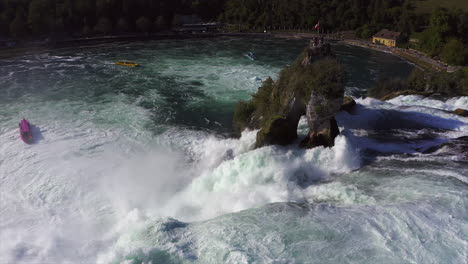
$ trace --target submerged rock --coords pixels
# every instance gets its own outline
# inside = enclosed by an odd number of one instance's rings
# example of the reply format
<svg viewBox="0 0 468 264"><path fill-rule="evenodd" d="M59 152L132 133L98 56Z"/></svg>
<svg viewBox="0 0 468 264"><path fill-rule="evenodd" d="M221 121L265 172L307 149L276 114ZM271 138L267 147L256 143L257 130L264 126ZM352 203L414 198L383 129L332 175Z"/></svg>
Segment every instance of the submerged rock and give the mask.
<svg viewBox="0 0 468 264"><path fill-rule="evenodd" d="M318 146L333 146L335 138L339 132L334 116L342 108L344 92L344 70L342 66L336 59L328 43L319 47L306 48L293 65L282 70L277 81L268 78L249 102L242 102L237 106L234 117L234 126L241 131L246 128L260 129L257 135L256 143L257 147L274 144L285 145L290 144L297 139L297 127L301 116L306 115L308 124L310 130L308 136L302 141L301 145L310 148Z"/></svg>

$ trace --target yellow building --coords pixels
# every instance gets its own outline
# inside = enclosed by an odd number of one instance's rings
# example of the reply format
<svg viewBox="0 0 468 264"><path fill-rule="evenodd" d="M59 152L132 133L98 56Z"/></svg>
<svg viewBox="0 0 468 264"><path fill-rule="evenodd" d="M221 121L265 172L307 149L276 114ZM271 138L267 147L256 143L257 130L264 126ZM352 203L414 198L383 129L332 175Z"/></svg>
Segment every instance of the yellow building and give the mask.
<svg viewBox="0 0 468 264"><path fill-rule="evenodd" d="M372 42L376 44L382 44L391 47L395 47L397 44L398 39L400 35L400 32L396 32L390 31L386 29L382 29L382 30L375 34L372 39Z"/></svg>

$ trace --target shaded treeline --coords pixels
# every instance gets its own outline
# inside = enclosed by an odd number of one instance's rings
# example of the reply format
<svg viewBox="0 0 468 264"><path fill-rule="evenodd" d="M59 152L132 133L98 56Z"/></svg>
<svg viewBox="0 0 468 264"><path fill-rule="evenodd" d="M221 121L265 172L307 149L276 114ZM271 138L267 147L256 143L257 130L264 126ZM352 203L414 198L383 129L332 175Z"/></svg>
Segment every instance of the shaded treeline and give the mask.
<svg viewBox="0 0 468 264"><path fill-rule="evenodd" d="M290 1L278 0L227 0L226 5L226 10L223 15L223 19L231 23L236 23L245 24L251 27L282 28L311 28L320 20L323 30L327 31L350 30L356 29L366 24L393 29L397 29L401 31L410 31L422 26L425 22L419 17L414 15L410 1L406 0L334 0L330 1L310 0L294 0Z"/></svg>
<svg viewBox="0 0 468 264"><path fill-rule="evenodd" d="M9 36L19 38L31 36L35 37L56 34L66 34L83 35L104 33L145 32L161 30L182 23L185 15L194 15L206 21L215 20L222 11L224 6L224 0L95 0L0 0L0 35Z"/></svg>
<svg viewBox="0 0 468 264"><path fill-rule="evenodd" d="M307 29L311 30L319 20L322 32L333 32L347 30L355 30L358 37L368 39L382 28L401 32L403 45L412 38L420 40L413 47L432 56L439 56L448 63L458 65L466 65L468 61L468 13L460 10L435 9L431 15L414 13L414 0L248 0L0 0L0 36L9 36L17 38L69 35L82 36L101 34L116 34L130 32L155 32L185 23L193 22L197 19L188 19L188 15L205 21L221 21L227 25L226 30L244 30Z"/></svg>
<svg viewBox="0 0 468 264"><path fill-rule="evenodd" d="M468 13L458 9L449 10L441 8L433 10L432 14L416 14L414 6L414 0L333 0L329 1L313 0L227 0L225 11L220 17L225 23L238 24L234 28L249 30L253 29L260 30L307 29L312 30L315 24L320 21L321 32L332 32L348 30L355 30L356 36L365 39L369 39L378 31L384 28L401 32L400 46L406 47L411 38L416 39L416 43L411 46L431 56L440 56L445 62L455 65L468 65Z"/></svg>
<svg viewBox="0 0 468 264"><path fill-rule="evenodd" d="M399 79L383 79L379 80L376 86L368 90L368 95L375 98L382 99L386 98L391 99L400 92L407 92L407 94L422 94L426 95L434 93L438 93L447 96L468 96L468 68L466 67L453 73L441 72L424 72L418 69L414 70L407 79L403 80Z"/></svg>

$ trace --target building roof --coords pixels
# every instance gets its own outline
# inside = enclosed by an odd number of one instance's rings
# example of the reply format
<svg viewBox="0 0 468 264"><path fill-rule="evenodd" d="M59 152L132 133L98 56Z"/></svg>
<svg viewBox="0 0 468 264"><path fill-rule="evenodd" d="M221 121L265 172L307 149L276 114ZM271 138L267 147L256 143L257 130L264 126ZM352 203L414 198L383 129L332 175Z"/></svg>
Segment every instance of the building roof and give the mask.
<svg viewBox="0 0 468 264"><path fill-rule="evenodd" d="M374 37L387 39L396 40L398 39L401 33L399 32L390 31L386 29L383 29L381 30L372 37Z"/></svg>

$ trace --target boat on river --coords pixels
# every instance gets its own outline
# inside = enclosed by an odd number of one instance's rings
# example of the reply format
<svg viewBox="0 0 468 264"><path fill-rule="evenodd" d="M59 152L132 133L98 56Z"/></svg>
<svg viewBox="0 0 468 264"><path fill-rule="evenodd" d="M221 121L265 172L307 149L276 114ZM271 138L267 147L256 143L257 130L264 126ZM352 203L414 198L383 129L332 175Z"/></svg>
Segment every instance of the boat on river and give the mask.
<svg viewBox="0 0 468 264"><path fill-rule="evenodd" d="M33 138L32 133L29 122L25 119L24 118L19 122L20 137L22 140L24 142L28 144L32 143L33 142Z"/></svg>
<svg viewBox="0 0 468 264"><path fill-rule="evenodd" d="M134 67L141 66L137 63L132 61L124 60L120 60L114 63L117 65L130 67Z"/></svg>

